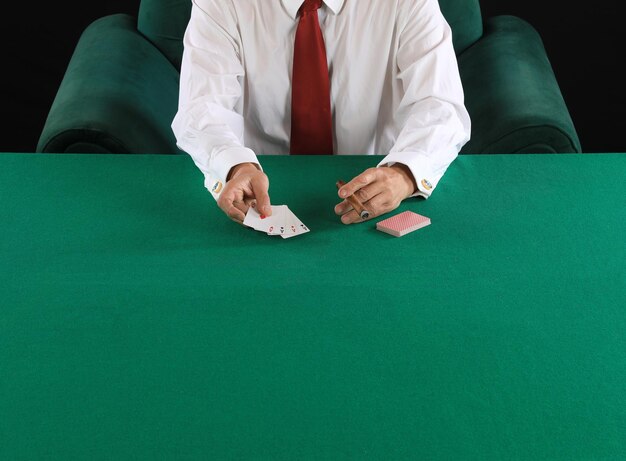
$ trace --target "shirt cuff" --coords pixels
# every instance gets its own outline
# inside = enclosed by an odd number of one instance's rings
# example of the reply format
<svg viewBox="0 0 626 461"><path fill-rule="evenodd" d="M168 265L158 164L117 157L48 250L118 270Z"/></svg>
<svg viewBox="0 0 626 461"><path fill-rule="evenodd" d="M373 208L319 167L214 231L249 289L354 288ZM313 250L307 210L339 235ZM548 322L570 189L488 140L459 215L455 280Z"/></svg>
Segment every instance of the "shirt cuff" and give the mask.
<svg viewBox="0 0 626 461"><path fill-rule="evenodd" d="M418 190L409 197L421 196L426 199L430 197L441 177L442 176L433 174L429 159L425 156L412 154L405 152L400 152L396 153L392 153L384 157L382 161L376 166L391 166L398 162L408 167L415 180Z"/></svg>
<svg viewBox="0 0 626 461"><path fill-rule="evenodd" d="M255 153L251 149L243 147L230 147L221 151L213 157L209 170L205 176L205 180L204 185L217 201L224 187L228 174L233 167L242 163L253 163L259 166L262 172L262 168Z"/></svg>

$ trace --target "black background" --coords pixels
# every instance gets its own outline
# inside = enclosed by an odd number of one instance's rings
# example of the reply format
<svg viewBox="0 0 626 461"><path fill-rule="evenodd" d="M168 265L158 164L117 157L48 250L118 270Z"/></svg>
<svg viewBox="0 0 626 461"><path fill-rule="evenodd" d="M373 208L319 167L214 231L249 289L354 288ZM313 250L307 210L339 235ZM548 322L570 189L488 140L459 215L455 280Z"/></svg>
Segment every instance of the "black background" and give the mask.
<svg viewBox="0 0 626 461"><path fill-rule="evenodd" d="M484 17L502 14L516 15L531 23L540 33L564 97L579 135L584 152L625 152L623 134L626 130L626 99L621 84L623 77L620 72L626 53L626 35L622 32L624 19L617 14L617 2L573 2L561 0L480 0ZM80 2L76 0L59 0L41 5L31 2L23 2L19 5L12 5L13 14L3 13L3 25L0 31L4 52L0 99L2 103L3 118L0 124L0 152L34 152L44 122L79 36L87 25L97 18L114 13L137 15L139 0L114 0L98 2Z"/></svg>

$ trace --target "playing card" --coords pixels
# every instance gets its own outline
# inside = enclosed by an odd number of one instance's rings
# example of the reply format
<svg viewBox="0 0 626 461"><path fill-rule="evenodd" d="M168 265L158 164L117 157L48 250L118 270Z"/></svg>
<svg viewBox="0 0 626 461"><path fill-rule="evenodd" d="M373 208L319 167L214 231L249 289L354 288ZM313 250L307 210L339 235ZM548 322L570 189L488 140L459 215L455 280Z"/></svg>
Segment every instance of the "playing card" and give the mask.
<svg viewBox="0 0 626 461"><path fill-rule="evenodd" d="M280 205L276 206L272 206L272 216L261 216L256 208L251 206L249 209L243 222L244 225L254 228L256 230L267 233L270 227L275 228L272 226L279 226L282 222L284 213L282 211L283 206Z"/></svg>
<svg viewBox="0 0 626 461"><path fill-rule="evenodd" d="M280 235L285 233L285 227L284 223L285 219L285 215L287 207L284 205L280 205L276 206L272 206L272 214L271 218L265 218L270 220L269 225L266 231L267 235Z"/></svg>
<svg viewBox="0 0 626 461"><path fill-rule="evenodd" d="M309 231L308 227L302 223L286 205L272 205L272 216L261 216L255 208L250 207L243 222L243 224L254 229L265 233L269 235L279 235L284 238L292 237Z"/></svg>
<svg viewBox="0 0 626 461"><path fill-rule="evenodd" d="M431 224L430 218L418 214L411 211L406 211L378 222L376 225L377 230L399 237L413 231Z"/></svg>
<svg viewBox="0 0 626 461"><path fill-rule="evenodd" d="M285 208L285 224L286 232L281 236L284 238L288 238L303 234L309 231L308 227L298 218L289 208Z"/></svg>

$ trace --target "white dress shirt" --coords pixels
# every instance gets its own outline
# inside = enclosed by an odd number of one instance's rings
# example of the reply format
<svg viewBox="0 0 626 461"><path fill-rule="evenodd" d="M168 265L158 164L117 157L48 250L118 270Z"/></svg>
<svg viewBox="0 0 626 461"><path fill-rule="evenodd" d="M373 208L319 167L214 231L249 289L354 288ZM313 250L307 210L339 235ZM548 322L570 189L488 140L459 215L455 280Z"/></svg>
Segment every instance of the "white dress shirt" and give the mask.
<svg viewBox="0 0 626 461"><path fill-rule="evenodd" d="M377 166L402 163L411 170L419 189L415 194L428 198L447 169L470 136L470 119L464 104L464 96L452 43L451 30L441 13L437 0L325 0L318 14L325 42L330 76L334 151L338 155L384 154ZM293 47L298 20L297 12L304 0L193 0L191 16L184 36L178 111L171 125L179 148L188 153L205 176L205 185L217 200L231 167L244 162L260 163L257 154L289 154L291 86Z"/></svg>

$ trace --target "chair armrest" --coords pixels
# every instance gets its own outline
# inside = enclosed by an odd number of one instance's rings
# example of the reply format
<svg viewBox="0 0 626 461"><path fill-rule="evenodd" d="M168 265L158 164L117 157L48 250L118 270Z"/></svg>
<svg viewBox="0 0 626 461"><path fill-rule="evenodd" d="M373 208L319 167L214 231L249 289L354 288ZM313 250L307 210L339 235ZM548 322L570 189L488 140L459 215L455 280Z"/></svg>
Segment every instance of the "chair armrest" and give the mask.
<svg viewBox="0 0 626 461"><path fill-rule="evenodd" d="M137 32L135 18L125 14L115 14L98 19L89 25L80 37L50 110L37 145L37 152L62 152L163 153L179 153L170 125L177 109L179 78L179 73L172 65L147 39Z"/></svg>
<svg viewBox="0 0 626 461"><path fill-rule="evenodd" d="M539 34L529 23L515 16L502 15L489 18L485 23L484 36L458 57L460 73L465 92L465 102L472 121L472 135L470 141L462 148L462 153L581 152L580 142Z"/></svg>

